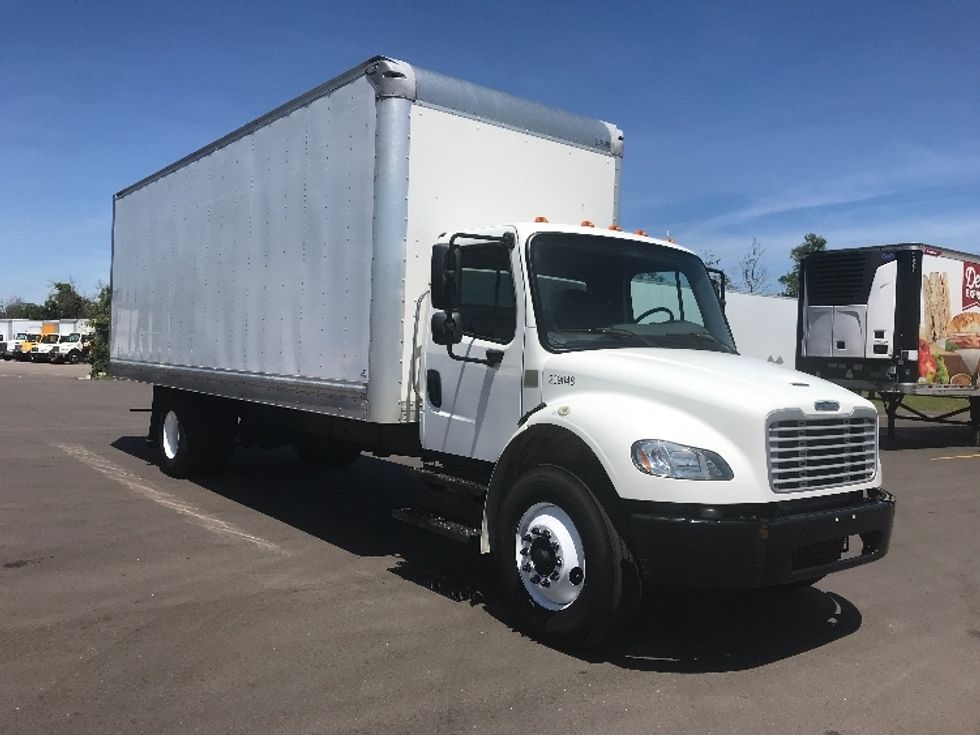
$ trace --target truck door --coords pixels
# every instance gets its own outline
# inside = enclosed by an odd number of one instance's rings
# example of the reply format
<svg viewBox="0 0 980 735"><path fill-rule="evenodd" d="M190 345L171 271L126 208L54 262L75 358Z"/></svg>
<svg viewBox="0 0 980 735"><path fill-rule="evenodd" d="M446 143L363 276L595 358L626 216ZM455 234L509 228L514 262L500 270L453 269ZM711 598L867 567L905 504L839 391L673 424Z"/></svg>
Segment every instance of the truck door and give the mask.
<svg viewBox="0 0 980 735"><path fill-rule="evenodd" d="M435 344L427 330L423 366L420 377L422 408L420 415L422 444L426 450L495 462L515 429L520 417L523 367L524 315L524 279L517 250L498 243L475 243L462 246L462 274L459 312L462 320L463 339L451 349L456 356L474 359L490 359L491 364L461 361L452 357L445 346Z"/></svg>

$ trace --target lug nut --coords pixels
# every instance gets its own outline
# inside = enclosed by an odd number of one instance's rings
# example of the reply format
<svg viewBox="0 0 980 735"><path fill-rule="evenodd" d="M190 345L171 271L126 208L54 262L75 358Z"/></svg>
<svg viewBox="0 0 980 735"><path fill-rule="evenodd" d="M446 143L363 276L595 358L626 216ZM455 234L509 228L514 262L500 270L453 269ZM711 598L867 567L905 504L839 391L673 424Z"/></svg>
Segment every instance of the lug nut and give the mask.
<svg viewBox="0 0 980 735"><path fill-rule="evenodd" d="M550 579L553 581L558 581L560 577L560 575L557 571L553 571L551 575L550 574Z"/></svg>
<svg viewBox="0 0 980 735"><path fill-rule="evenodd" d="M550 582L547 578L543 578L540 583L541 587L546 588L550 587Z"/></svg>
<svg viewBox="0 0 980 735"><path fill-rule="evenodd" d="M560 568L563 564L563 561L561 557L556 557L554 562L555 566Z"/></svg>
<svg viewBox="0 0 980 735"><path fill-rule="evenodd" d="M528 544L532 542L533 541L533 537L528 533L523 536L523 542Z"/></svg>
<svg viewBox="0 0 980 735"><path fill-rule="evenodd" d="M551 533L549 529L544 529L540 532L542 536L547 539L551 537Z"/></svg>
<svg viewBox="0 0 980 735"><path fill-rule="evenodd" d="M551 549L555 551L557 551L560 547L559 543L556 541L552 541L550 544Z"/></svg>
<svg viewBox="0 0 980 735"><path fill-rule="evenodd" d="M531 579L532 583L537 584L541 581L541 577L537 574L536 573L531 576Z"/></svg>
<svg viewBox="0 0 980 735"><path fill-rule="evenodd" d="M525 547L520 550L520 554L523 556L527 556L529 552L528 548Z"/></svg>
<svg viewBox="0 0 980 735"><path fill-rule="evenodd" d="M531 566L530 564L525 562L521 567L521 570L526 573L531 571Z"/></svg>

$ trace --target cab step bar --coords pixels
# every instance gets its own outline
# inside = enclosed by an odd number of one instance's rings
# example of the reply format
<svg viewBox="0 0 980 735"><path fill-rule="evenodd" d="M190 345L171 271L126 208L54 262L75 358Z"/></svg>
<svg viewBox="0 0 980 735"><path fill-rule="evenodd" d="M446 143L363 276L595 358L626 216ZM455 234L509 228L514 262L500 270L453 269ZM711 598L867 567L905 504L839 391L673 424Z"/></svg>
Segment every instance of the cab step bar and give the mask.
<svg viewBox="0 0 980 735"><path fill-rule="evenodd" d="M414 508L401 508L392 510L392 517L409 524L438 534L463 543L468 543L480 538L482 532L480 528L444 518L427 510Z"/></svg>

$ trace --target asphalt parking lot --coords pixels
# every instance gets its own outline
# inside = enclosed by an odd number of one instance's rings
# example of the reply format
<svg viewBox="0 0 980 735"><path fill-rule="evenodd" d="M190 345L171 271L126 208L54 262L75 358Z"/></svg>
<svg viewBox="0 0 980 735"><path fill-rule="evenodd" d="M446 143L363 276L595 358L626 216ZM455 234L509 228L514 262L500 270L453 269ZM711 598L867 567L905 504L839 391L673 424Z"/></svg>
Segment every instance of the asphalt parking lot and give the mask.
<svg viewBox="0 0 980 735"><path fill-rule="evenodd" d="M82 380L87 367L0 362L0 733L320 733L515 732L580 733L980 733L980 450L970 446L967 429L901 425L898 439L883 441L886 484L899 501L891 552L883 561L826 578L816 588L790 593L660 593L619 641L585 659L549 649L514 632L484 563L454 543L396 523L389 516L413 482L400 465L368 457L333 475L305 471L288 451L236 451L225 475L199 482L174 480L157 471L143 440L148 416L128 409L149 407L150 389L132 382Z"/></svg>

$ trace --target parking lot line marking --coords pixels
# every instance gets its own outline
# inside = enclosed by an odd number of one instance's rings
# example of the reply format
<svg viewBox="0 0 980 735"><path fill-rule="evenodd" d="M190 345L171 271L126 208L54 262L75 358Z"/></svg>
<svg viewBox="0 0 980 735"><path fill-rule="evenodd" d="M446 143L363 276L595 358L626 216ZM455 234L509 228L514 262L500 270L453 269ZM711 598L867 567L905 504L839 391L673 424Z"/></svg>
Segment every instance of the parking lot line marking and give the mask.
<svg viewBox="0 0 980 735"><path fill-rule="evenodd" d="M207 513L169 493L156 489L138 477L99 455L92 452L80 445L72 444L53 443L52 445L77 460L142 496L192 519L207 530L215 534L228 536L251 543L262 548L280 553L287 553L279 546L260 537L249 534L229 523Z"/></svg>
<svg viewBox="0 0 980 735"><path fill-rule="evenodd" d="M980 459L980 453L974 453L976 454L961 455L957 455L943 456L931 458L931 461L951 460L960 459Z"/></svg>

